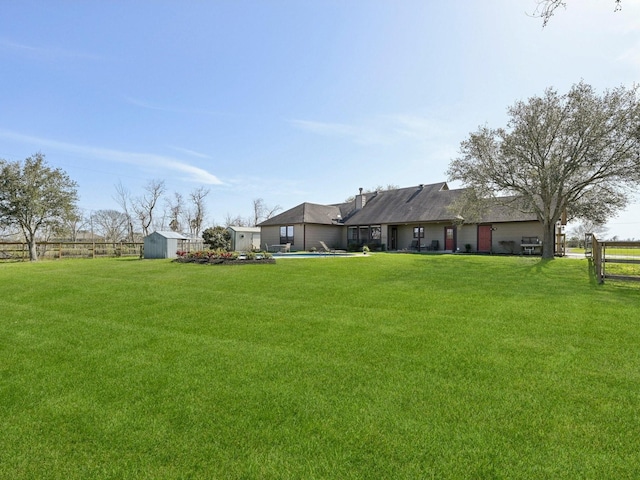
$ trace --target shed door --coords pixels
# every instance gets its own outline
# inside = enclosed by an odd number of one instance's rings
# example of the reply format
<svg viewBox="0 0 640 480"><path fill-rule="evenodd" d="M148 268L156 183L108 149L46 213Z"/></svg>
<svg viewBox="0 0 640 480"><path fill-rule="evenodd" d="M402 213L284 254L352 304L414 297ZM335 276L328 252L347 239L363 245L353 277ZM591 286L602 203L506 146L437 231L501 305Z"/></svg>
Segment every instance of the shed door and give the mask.
<svg viewBox="0 0 640 480"><path fill-rule="evenodd" d="M492 242L492 232L491 225L478 225L478 252L491 252Z"/></svg>

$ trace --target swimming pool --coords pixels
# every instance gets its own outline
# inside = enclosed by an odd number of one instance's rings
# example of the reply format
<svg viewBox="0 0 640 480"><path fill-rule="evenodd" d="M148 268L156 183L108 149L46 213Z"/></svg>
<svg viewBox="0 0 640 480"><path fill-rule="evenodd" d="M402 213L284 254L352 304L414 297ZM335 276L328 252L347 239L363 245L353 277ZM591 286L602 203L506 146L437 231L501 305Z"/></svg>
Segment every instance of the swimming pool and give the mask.
<svg viewBox="0 0 640 480"><path fill-rule="evenodd" d="M276 253L272 254L273 258L312 258L337 257L352 257L357 255L353 253L335 253L319 252L315 253L307 252L305 253Z"/></svg>

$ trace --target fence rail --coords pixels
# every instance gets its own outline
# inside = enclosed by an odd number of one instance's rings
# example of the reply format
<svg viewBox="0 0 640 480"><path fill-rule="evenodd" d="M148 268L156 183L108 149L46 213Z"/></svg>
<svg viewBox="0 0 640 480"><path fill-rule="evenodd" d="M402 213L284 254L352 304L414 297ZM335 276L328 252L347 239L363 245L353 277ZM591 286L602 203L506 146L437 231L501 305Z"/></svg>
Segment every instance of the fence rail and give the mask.
<svg viewBox="0 0 640 480"><path fill-rule="evenodd" d="M614 279L621 280L640 281L640 242L630 241L599 241L594 234L587 234L585 237L585 255L590 259L596 279L600 283L604 283L605 279Z"/></svg>
<svg viewBox="0 0 640 480"><path fill-rule="evenodd" d="M38 259L84 258L109 257L130 257L137 256L142 257L143 253L143 243L139 242L41 242L37 244ZM29 260L29 252L28 245L24 242L0 242L0 261L22 261Z"/></svg>

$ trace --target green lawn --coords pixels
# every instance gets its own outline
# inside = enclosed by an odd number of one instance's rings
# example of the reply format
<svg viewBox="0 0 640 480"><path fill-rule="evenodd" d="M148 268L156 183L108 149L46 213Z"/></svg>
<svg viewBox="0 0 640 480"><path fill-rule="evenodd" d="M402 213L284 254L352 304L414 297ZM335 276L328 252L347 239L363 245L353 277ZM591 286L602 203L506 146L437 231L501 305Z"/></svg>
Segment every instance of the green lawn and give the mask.
<svg viewBox="0 0 640 480"><path fill-rule="evenodd" d="M476 256L376 254L365 257L282 260L273 265L210 266L154 261L103 259L0 264L0 478L17 479L228 478L232 479L481 478L564 479L640 478L640 287L615 281L599 285L589 276L587 260Z"/></svg>

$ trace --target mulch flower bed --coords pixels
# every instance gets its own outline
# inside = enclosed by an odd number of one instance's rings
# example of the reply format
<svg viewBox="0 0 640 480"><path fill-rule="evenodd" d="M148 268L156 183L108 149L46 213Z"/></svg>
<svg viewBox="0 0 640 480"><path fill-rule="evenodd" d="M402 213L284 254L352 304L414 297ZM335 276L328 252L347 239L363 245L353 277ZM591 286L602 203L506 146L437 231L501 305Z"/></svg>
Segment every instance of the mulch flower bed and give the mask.
<svg viewBox="0 0 640 480"><path fill-rule="evenodd" d="M234 252L201 251L193 252L189 252L177 251L178 257L172 261L179 263L192 263L214 265L236 265L259 264L275 264L277 260L268 254L262 254L240 255Z"/></svg>

